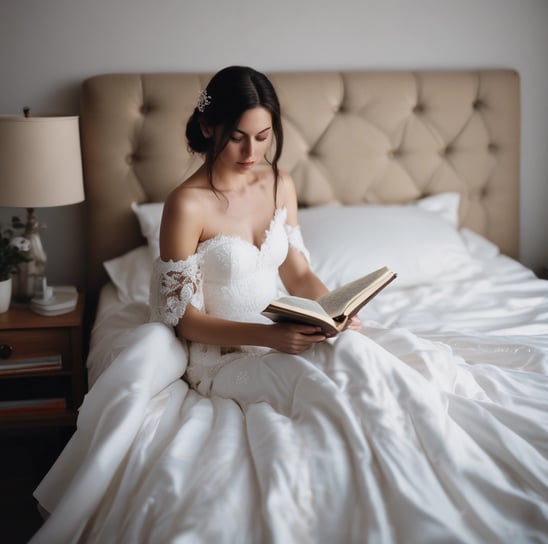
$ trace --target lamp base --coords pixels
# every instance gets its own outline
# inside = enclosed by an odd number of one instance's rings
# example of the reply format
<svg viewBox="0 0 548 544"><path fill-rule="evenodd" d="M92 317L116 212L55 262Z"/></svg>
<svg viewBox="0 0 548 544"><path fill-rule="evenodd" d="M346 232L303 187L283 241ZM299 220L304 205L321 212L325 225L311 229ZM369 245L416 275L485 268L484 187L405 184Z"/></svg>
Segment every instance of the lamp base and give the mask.
<svg viewBox="0 0 548 544"><path fill-rule="evenodd" d="M56 287L48 287L47 292L43 296L32 298L30 302L30 309L35 313L46 316L52 316L61 315L73 311L76 306L78 299L78 293L76 288L72 286L58 286Z"/></svg>
<svg viewBox="0 0 548 544"><path fill-rule="evenodd" d="M23 236L29 243L29 247L28 251L24 253L29 261L19 265L18 272L14 277L13 301L17 304L28 304L34 296L40 294L46 277L46 256L40 236L40 231L45 227L39 223L33 208L27 208L27 219Z"/></svg>

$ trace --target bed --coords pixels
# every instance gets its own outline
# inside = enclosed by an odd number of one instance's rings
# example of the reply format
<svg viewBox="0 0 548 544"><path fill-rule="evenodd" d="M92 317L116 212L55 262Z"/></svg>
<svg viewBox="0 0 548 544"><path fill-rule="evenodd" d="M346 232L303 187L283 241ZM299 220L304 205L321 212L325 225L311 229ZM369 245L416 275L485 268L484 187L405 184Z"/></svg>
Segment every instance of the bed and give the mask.
<svg viewBox="0 0 548 544"><path fill-rule="evenodd" d="M82 85L81 128L86 191L88 264L87 295L94 312L87 365L90 389L80 410L77 432L34 494L43 509L51 514L33 542L284 542L406 542L548 542L548 283L519 263L520 99L518 74L511 70L294 72L269 74L281 99L285 138L281 167L290 172L297 186L303 237L315 271L331 289L384 264L396 271L399 277L360 312L364 334L421 379L435 385L437 396L424 402L440 403L442 414L407 417L409 411L421 411L399 387L361 418L336 422L330 407L305 419L306 401L295 400L296 412L286 413L265 401L244 408L231 399L200 395L184 381L187 349L167 327L149 322L148 293L153 260L158 254L158 231L164 197L199 165L199 158L186 151L183 127L210 75L196 73L106 74L89 78ZM337 406L340 389L363 397L357 375L331 375L339 390L325 401ZM309 470L320 449L334 468L322 478ZM435 435L426 433L427 426L439 428Z"/></svg>

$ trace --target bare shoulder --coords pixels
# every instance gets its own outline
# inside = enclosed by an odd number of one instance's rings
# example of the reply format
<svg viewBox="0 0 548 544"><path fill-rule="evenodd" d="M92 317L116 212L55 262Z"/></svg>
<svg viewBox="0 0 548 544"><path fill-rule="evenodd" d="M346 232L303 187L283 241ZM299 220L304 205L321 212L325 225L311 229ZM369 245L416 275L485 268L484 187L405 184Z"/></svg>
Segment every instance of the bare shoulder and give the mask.
<svg viewBox="0 0 548 544"><path fill-rule="evenodd" d="M279 206L285 207L291 210L297 208L297 198L295 184L290 174L284 170L280 170L279 175L277 191L277 195Z"/></svg>
<svg viewBox="0 0 548 544"><path fill-rule="evenodd" d="M170 193L165 201L160 232L160 250L163 259L183 259L195 252L203 230L207 207L207 191L198 184L184 182Z"/></svg>
<svg viewBox="0 0 548 544"><path fill-rule="evenodd" d="M164 211L164 215L179 217L182 215L187 216L199 216L204 213L211 200L212 194L210 185L204 168L202 166L188 178L171 191L165 202Z"/></svg>
<svg viewBox="0 0 548 544"><path fill-rule="evenodd" d="M180 185L171 192L165 200L164 211L164 216L170 216L179 217L182 215L189 215L191 216L198 215L203 212L205 195L203 189L199 187L185 182Z"/></svg>

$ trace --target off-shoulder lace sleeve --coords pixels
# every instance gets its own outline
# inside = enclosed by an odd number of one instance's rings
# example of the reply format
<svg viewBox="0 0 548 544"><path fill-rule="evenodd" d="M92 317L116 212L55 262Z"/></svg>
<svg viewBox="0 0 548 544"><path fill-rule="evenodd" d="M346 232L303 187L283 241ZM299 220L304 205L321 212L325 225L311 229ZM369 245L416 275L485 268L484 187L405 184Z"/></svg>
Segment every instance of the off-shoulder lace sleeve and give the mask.
<svg viewBox="0 0 548 544"><path fill-rule="evenodd" d="M304 256L310 265L310 255L304 243L301 230L299 225L292 226L292 225L285 224L285 229L287 234L289 246L301 252Z"/></svg>
<svg viewBox="0 0 548 544"><path fill-rule="evenodd" d="M153 271L150 288L150 297L149 301L151 310L150 321L161 322L174 327L184 314L189 302L199 309L203 309L203 299L199 255L195 254L184 260L174 261L163 261L160 257L155 260L153 266Z"/></svg>

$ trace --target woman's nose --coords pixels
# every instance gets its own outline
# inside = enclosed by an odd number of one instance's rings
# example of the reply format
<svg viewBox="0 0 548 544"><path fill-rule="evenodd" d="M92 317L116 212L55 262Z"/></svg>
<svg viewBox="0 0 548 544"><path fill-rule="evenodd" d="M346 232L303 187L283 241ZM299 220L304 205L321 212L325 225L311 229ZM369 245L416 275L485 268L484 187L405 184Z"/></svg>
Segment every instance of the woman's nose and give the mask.
<svg viewBox="0 0 548 544"><path fill-rule="evenodd" d="M243 150L246 157L251 157L253 154L254 147L253 145L253 141L250 139L246 139L245 141Z"/></svg>

